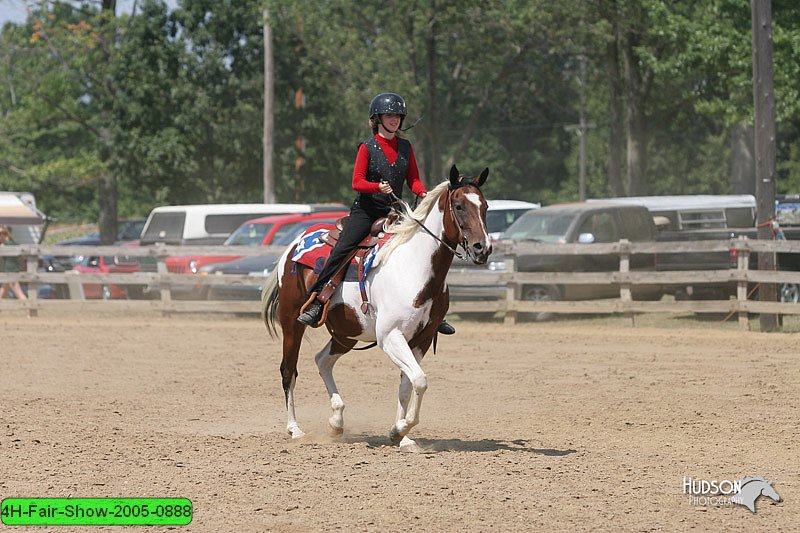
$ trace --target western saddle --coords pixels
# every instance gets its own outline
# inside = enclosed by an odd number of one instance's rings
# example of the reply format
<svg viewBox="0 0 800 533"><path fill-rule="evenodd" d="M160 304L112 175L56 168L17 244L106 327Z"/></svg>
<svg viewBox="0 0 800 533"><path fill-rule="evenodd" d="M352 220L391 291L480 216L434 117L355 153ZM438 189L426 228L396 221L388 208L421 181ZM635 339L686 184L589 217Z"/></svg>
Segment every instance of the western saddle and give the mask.
<svg viewBox="0 0 800 533"><path fill-rule="evenodd" d="M398 219L396 214L392 213L387 217L382 217L375 220L371 226L369 234L360 241L354 250L345 257L329 280L323 287L318 294L315 292L309 295L309 298L299 311L302 313L317 298L324 306L320 321L312 327L318 327L324 323L327 317L330 299L344 278L349 265L354 258L358 258L358 280L362 279L364 275L364 258L374 246L378 244L385 235L384 229L388 223L390 225ZM334 228L321 237L322 241L332 247L337 243L341 233L349 220L349 216L344 216L336 221ZM361 310L366 314L369 308L367 295L362 283L360 290L362 299Z"/></svg>

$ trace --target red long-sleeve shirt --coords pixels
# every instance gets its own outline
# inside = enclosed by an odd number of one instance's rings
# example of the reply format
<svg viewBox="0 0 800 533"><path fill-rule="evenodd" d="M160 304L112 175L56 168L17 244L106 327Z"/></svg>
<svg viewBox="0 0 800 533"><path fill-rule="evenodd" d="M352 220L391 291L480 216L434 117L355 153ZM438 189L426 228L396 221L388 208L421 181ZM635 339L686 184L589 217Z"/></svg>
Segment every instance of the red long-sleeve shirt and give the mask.
<svg viewBox="0 0 800 533"><path fill-rule="evenodd" d="M369 155L366 145L362 144L359 148L356 158L352 180L352 188L358 192L371 194L380 193L379 183L367 181L366 177L368 169ZM406 182L414 194L419 195L428 191L420 179L414 152L412 147L410 154ZM398 145L397 136L390 140L376 133L375 137L379 143L390 164L392 164L396 161L398 153Z"/></svg>

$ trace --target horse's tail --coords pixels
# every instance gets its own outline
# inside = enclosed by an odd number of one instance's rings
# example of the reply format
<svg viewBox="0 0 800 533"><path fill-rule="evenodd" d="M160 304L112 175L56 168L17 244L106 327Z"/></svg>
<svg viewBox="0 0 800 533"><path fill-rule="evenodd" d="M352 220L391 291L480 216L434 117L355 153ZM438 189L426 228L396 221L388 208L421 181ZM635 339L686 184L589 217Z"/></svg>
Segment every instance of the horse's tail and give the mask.
<svg viewBox="0 0 800 533"><path fill-rule="evenodd" d="M277 337L278 333L276 324L279 300L280 280L280 275L283 271L286 264L297 243L303 236L299 235L286 249L281 255L277 261L273 270L267 277L262 292L262 310L261 315L269 333L272 338Z"/></svg>
<svg viewBox="0 0 800 533"><path fill-rule="evenodd" d="M275 323L277 314L279 290L278 265L276 266L266 279L262 292L262 318L271 337L275 338L278 332Z"/></svg>

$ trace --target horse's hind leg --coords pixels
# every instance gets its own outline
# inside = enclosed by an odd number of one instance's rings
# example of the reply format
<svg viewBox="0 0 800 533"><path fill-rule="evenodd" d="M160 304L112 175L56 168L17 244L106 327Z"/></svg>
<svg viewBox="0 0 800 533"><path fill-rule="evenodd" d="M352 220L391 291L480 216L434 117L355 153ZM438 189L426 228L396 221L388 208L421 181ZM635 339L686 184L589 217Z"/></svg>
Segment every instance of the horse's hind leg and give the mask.
<svg viewBox="0 0 800 533"><path fill-rule="evenodd" d="M300 428L296 420L294 396L294 390L298 374L297 369L297 364L304 325L299 327L283 328L283 358L280 369L285 396L287 412L287 430L293 439L303 437L305 434Z"/></svg>
<svg viewBox="0 0 800 533"><path fill-rule="evenodd" d="M337 436L342 434L344 425L343 417L343 413L345 406L339 392L333 376L333 367L340 357L349 351L355 345L357 341L348 339L341 341L337 341L332 338L316 356L315 361L328 392L333 413L329 420L329 426L332 433Z"/></svg>

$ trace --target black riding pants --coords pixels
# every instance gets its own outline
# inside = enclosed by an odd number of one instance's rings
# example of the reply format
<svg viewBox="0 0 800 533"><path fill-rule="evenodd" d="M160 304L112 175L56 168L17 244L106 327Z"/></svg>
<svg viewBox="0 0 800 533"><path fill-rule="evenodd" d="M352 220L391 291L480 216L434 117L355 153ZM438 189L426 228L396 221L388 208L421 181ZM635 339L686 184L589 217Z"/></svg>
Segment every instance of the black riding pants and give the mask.
<svg viewBox="0 0 800 533"><path fill-rule="evenodd" d="M327 261L314 285L308 290L309 294L316 291L318 293L331 277L348 254L355 249L360 241L369 234L371 226L375 220L388 214L382 210L364 209L357 200L353 205L348 220L341 233L337 242L333 248Z"/></svg>

